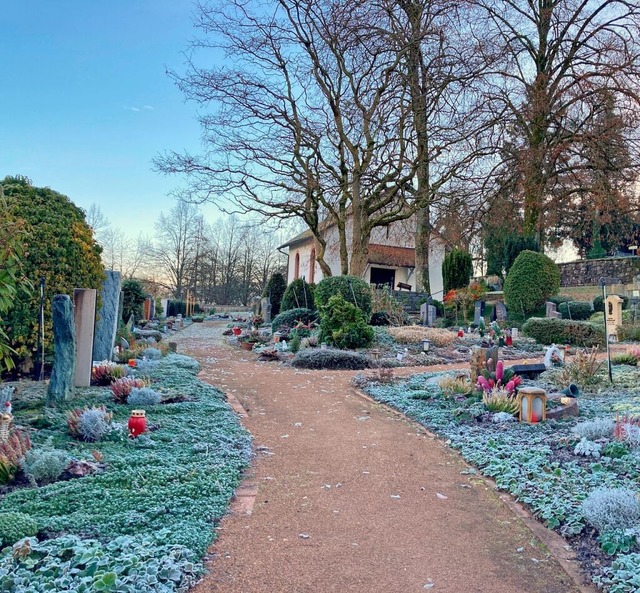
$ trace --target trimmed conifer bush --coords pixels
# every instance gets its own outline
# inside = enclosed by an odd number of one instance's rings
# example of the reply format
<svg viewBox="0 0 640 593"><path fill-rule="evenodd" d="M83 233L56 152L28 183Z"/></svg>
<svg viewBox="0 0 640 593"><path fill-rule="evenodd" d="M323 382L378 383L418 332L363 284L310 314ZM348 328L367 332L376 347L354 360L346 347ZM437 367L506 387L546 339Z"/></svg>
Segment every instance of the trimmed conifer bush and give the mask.
<svg viewBox="0 0 640 593"><path fill-rule="evenodd" d="M366 323L363 311L353 304L345 300L339 293L330 298L327 304L322 311L319 340L342 349L353 349L369 345L375 336L373 328Z"/></svg>
<svg viewBox="0 0 640 593"><path fill-rule="evenodd" d="M473 272L472 259L470 254L465 250L455 249L445 256L442 266L444 289L445 294L451 290L468 287Z"/></svg>
<svg viewBox="0 0 640 593"><path fill-rule="evenodd" d="M276 272L270 278L262 294L263 297L269 297L271 305L271 312L272 316L278 315L280 312L282 299L286 289L286 281L282 273Z"/></svg>
<svg viewBox="0 0 640 593"><path fill-rule="evenodd" d="M558 266L547 256L537 252L525 250L519 254L512 266L504 283L504 294L507 307L515 312L530 313L545 303L550 296L556 294L560 286L560 272Z"/></svg>
<svg viewBox="0 0 640 593"><path fill-rule="evenodd" d="M564 319L579 320L588 320L593 312L591 307L591 303L583 301L567 301L559 304L558 309Z"/></svg>

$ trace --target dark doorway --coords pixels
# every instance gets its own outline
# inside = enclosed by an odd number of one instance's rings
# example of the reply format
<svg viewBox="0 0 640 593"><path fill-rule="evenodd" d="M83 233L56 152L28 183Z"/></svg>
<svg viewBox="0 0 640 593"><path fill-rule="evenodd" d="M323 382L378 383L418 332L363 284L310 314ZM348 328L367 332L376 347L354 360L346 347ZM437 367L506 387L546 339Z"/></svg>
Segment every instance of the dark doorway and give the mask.
<svg viewBox="0 0 640 593"><path fill-rule="evenodd" d="M382 285L386 284L390 286L391 289L393 289L395 282L395 270L391 269L376 268L372 267L370 275L370 283L376 285Z"/></svg>

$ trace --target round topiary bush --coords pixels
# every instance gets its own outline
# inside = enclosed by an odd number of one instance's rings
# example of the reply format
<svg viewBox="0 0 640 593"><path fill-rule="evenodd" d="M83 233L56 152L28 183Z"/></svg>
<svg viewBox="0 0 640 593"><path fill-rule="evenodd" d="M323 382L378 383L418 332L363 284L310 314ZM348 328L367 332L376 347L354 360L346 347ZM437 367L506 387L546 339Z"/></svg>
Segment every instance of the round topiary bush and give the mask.
<svg viewBox="0 0 640 593"><path fill-rule="evenodd" d="M40 295L38 288L41 278L45 278L44 306L44 326L45 346L50 353L52 346L52 328L51 301L55 294L73 294L73 289L78 287L100 289L104 278L104 269L101 259L101 249L94 239L92 230L86 222L84 211L72 203L68 197L50 189L34 187L28 179L20 177L6 177L0 183L0 190L4 194L9 214L22 225L25 235L26 249L21 261L21 275L30 281L36 289L29 293L18 291L13 300L13 307L3 318L11 346L16 352L16 358L24 359L31 356L37 342Z"/></svg>
<svg viewBox="0 0 640 593"><path fill-rule="evenodd" d="M549 297L557 292L560 286L560 272L558 267L549 257L537 252L527 250L520 253L511 267L504 284L504 293L507 306L515 312L530 313L543 304Z"/></svg>
<svg viewBox="0 0 640 593"><path fill-rule="evenodd" d="M315 309L314 294L316 285L307 283L304 278L299 278L290 283L285 290L280 306L280 312L284 312L296 308Z"/></svg>
<svg viewBox="0 0 640 593"><path fill-rule="evenodd" d="M11 545L26 537L31 537L36 535L38 528L36 521L32 519L29 515L22 513L9 511L0 513L0 548Z"/></svg>
<svg viewBox="0 0 640 593"><path fill-rule="evenodd" d="M558 310L561 314L563 319L580 320L584 321L589 319L593 312L590 302L580 301L567 301L569 302L559 303Z"/></svg>
<svg viewBox="0 0 640 593"><path fill-rule="evenodd" d="M362 311L367 322L370 318L372 310L372 298L370 286L365 281L358 277L348 275L323 278L316 287L315 292L315 302L318 309L321 310L328 304L330 298L335 295L339 294L348 302L352 303Z"/></svg>

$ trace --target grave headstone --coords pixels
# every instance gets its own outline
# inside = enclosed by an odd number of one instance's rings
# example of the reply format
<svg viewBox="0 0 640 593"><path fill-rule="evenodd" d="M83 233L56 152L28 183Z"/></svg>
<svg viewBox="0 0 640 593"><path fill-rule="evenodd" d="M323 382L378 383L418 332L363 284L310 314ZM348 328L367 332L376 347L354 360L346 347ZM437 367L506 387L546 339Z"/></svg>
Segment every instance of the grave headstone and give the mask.
<svg viewBox="0 0 640 593"><path fill-rule="evenodd" d="M496 316L497 321L506 321L507 317L507 309L503 302L499 301L495 306Z"/></svg>
<svg viewBox="0 0 640 593"><path fill-rule="evenodd" d="M272 306L269 297L265 297L261 299L261 311L264 323L266 324L271 323L271 316Z"/></svg>
<svg viewBox="0 0 640 593"><path fill-rule="evenodd" d="M475 301L474 306L474 325L480 325L480 320L484 318L485 310L485 301Z"/></svg>
<svg viewBox="0 0 640 593"><path fill-rule="evenodd" d="M427 325L433 327L431 326L435 326L437 314L437 310L435 306L433 305L428 305L427 310Z"/></svg>
<svg viewBox="0 0 640 593"><path fill-rule="evenodd" d="M547 301L546 304L546 311L545 316L548 318L556 317L553 314L557 312L557 306L554 302Z"/></svg>
<svg viewBox="0 0 640 593"><path fill-rule="evenodd" d="M161 304L163 311L163 315L166 317L168 317L168 309L169 299L167 298L163 298L165 299L161 299Z"/></svg>
<svg viewBox="0 0 640 593"><path fill-rule="evenodd" d="M74 289L74 317L76 332L76 359L74 385L78 387L90 387L92 366L92 358L94 335L97 289Z"/></svg>
<svg viewBox="0 0 640 593"><path fill-rule="evenodd" d="M93 361L100 361L110 359L114 347L116 334L118 325L118 315L119 299L121 287L121 280L120 273L116 271L106 271L106 277L101 290L101 305L96 324L93 348Z"/></svg>
<svg viewBox="0 0 640 593"><path fill-rule="evenodd" d="M53 368L47 394L46 402L49 407L66 399L73 393L75 368L75 328L73 304L69 295L55 295L52 301L53 335L54 341L54 357Z"/></svg>
<svg viewBox="0 0 640 593"><path fill-rule="evenodd" d="M421 324L424 325L428 325L428 303L424 303L420 305L420 316Z"/></svg>

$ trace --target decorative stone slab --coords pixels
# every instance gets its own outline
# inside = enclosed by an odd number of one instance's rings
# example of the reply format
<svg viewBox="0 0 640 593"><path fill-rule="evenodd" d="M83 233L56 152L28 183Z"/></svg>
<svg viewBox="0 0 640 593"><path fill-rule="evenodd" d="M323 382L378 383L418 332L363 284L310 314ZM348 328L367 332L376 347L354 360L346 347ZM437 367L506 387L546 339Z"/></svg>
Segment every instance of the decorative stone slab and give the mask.
<svg viewBox="0 0 640 593"><path fill-rule="evenodd" d="M96 323L93 350L93 361L99 361L110 359L113 351L118 324L118 315L121 285L121 280L120 273L116 271L106 271L106 277L101 292L101 306L99 310Z"/></svg>
<svg viewBox="0 0 640 593"><path fill-rule="evenodd" d="M54 360L52 373L47 393L46 404L52 406L64 401L73 393L74 387L75 361L75 328L73 304L69 295L55 295L52 301L53 331L54 341Z"/></svg>
<svg viewBox="0 0 640 593"><path fill-rule="evenodd" d="M95 324L97 293L97 289L80 289L76 288L74 291L74 313L76 332L76 363L74 383L78 387L90 387L93 356L94 328Z"/></svg>
<svg viewBox="0 0 640 593"><path fill-rule="evenodd" d="M563 397L563 395L559 393L549 394L549 399L554 401L561 402L563 405L551 408L547 408L546 415L546 419L559 419L579 415L578 400L577 398L573 398Z"/></svg>
<svg viewBox="0 0 640 593"><path fill-rule="evenodd" d="M541 373L547 370L545 365L542 363L535 363L533 364L526 364L514 365L510 367L513 372L518 375L524 378L534 380L538 378Z"/></svg>

